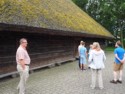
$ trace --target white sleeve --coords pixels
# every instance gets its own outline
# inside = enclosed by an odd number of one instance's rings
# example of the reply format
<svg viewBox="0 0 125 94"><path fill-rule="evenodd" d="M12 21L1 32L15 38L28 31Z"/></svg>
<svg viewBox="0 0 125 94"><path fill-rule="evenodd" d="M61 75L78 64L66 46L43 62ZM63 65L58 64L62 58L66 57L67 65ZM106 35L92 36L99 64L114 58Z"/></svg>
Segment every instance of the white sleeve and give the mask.
<svg viewBox="0 0 125 94"><path fill-rule="evenodd" d="M88 62L92 62L93 58L93 53L94 52L90 51Z"/></svg>
<svg viewBox="0 0 125 94"><path fill-rule="evenodd" d="M106 61L106 57L104 51L103 52L103 60Z"/></svg>
<svg viewBox="0 0 125 94"><path fill-rule="evenodd" d="M78 52L80 52L80 50L81 46L78 46Z"/></svg>

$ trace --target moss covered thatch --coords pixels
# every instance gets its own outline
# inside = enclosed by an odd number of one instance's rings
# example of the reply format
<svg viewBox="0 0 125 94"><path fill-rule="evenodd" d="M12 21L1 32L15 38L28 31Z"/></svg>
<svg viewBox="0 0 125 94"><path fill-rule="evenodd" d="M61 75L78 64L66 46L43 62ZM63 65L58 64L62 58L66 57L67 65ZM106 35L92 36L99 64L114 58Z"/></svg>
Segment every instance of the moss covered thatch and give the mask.
<svg viewBox="0 0 125 94"><path fill-rule="evenodd" d="M60 30L68 31L79 32L94 34L101 35L109 37L112 37L112 35L104 28L100 25L94 20L79 8L70 0L0 0L0 23L4 23L13 24L23 25L37 27L53 29Z"/></svg>

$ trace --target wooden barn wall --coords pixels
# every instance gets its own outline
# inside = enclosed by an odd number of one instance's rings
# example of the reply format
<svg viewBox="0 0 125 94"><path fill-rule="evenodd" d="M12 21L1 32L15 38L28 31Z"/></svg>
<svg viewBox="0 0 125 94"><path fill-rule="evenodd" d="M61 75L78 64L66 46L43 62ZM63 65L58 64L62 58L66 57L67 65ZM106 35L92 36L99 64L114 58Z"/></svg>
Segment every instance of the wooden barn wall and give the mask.
<svg viewBox="0 0 125 94"><path fill-rule="evenodd" d="M89 50L89 45L93 43L94 42L99 42L102 49L104 49L106 45L105 43L105 39L97 38L84 38L86 37L82 38L83 37L79 38L81 37L75 37L75 51L74 52L76 57L78 57L78 47L80 43L81 40L85 42L85 46L87 49L88 52Z"/></svg>
<svg viewBox="0 0 125 94"><path fill-rule="evenodd" d="M28 47L27 49L30 55L31 59L31 64L30 68L35 68L40 66L44 66L46 65L60 62L75 58L78 54L77 53L77 49L80 41L82 40L86 42L86 47L89 48L89 45L95 41L98 41L103 47L105 43L105 41L104 39L92 38L86 38L62 36L47 35L31 33L23 33L7 31L2 31L4 32L0 32L0 75L10 73L16 71L16 66L15 57L16 51L19 45L19 39L22 38L27 38L28 40Z"/></svg>
<svg viewBox="0 0 125 94"><path fill-rule="evenodd" d="M28 51L30 55L31 59L31 66L29 67L33 68L41 66L43 66L54 63L65 61L70 59L75 58L75 56L74 52L76 48L73 37L55 36L46 35L34 34L25 33L11 32L3 31L5 32L0 32L0 44L1 42L0 49L0 75L8 73L15 71L16 71L15 52L16 54L17 47L19 46L19 42L18 42L20 38L24 37L28 39Z"/></svg>
<svg viewBox="0 0 125 94"><path fill-rule="evenodd" d="M85 38L81 39L84 40L86 44L87 49L91 43L92 44L94 42L99 42L100 45L102 49L104 48L106 44L105 43L105 39L95 38Z"/></svg>

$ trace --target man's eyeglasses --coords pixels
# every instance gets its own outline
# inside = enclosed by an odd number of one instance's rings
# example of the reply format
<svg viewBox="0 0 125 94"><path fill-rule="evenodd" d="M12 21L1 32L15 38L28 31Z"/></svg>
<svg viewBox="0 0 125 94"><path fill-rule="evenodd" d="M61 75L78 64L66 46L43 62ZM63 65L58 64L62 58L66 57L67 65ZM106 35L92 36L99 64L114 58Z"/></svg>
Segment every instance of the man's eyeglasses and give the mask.
<svg viewBox="0 0 125 94"><path fill-rule="evenodd" d="M26 42L21 42L24 43L28 43Z"/></svg>

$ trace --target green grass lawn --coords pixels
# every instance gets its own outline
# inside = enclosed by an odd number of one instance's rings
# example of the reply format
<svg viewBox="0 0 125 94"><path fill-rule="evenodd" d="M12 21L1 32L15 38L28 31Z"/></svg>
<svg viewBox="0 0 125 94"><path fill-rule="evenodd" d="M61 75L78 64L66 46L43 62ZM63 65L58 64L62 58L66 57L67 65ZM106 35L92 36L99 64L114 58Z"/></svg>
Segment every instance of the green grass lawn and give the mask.
<svg viewBox="0 0 125 94"><path fill-rule="evenodd" d="M107 47L103 50L108 51L114 51L115 47Z"/></svg>

